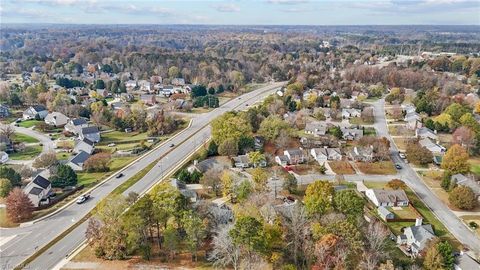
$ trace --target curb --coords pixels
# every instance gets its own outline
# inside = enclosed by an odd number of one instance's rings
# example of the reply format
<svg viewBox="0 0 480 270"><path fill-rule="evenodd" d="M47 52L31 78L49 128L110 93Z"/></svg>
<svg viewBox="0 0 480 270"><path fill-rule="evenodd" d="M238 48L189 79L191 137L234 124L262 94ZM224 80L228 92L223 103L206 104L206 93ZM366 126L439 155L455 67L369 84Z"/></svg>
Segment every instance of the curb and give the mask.
<svg viewBox="0 0 480 270"><path fill-rule="evenodd" d="M194 119L191 119L188 125L182 130L173 136L156 146L152 149L148 151L143 154L138 158L126 165L122 169L115 172L115 173L119 173L126 169L127 168L138 162L151 152L162 146L168 142L170 140L176 137L184 132L189 128L191 127L193 120ZM19 227L27 227L34 224L39 222L54 215L63 210L67 207L74 203L74 200L71 200L71 201L65 204L65 205L51 213L32 221L26 222L20 224ZM81 195L86 194L90 192L109 181L116 175L114 174L113 174L89 189L81 194ZM7 229L9 228L4 228Z"/></svg>

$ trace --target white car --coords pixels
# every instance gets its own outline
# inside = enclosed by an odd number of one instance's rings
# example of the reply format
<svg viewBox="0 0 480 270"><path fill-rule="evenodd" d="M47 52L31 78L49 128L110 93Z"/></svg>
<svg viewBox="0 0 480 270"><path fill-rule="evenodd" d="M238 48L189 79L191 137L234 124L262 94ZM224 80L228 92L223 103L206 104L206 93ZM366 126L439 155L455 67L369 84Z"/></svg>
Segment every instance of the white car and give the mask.
<svg viewBox="0 0 480 270"><path fill-rule="evenodd" d="M405 159L406 157L405 153L399 152L399 154L400 158Z"/></svg>
<svg viewBox="0 0 480 270"><path fill-rule="evenodd" d="M111 143L106 146L110 147L113 147L117 144L113 143Z"/></svg>

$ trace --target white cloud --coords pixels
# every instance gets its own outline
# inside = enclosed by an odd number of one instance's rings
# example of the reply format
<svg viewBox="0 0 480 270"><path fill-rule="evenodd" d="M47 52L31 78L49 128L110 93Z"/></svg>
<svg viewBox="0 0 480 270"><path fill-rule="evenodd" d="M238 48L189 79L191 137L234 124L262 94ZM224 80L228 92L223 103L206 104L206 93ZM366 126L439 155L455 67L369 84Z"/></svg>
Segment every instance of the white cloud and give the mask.
<svg viewBox="0 0 480 270"><path fill-rule="evenodd" d="M236 5L232 3L224 3L226 4L220 4L212 6L218 11L221 12L239 12L240 10L240 8Z"/></svg>
<svg viewBox="0 0 480 270"><path fill-rule="evenodd" d="M309 2L308 0L267 0L267 3L276 4L290 5L303 4Z"/></svg>

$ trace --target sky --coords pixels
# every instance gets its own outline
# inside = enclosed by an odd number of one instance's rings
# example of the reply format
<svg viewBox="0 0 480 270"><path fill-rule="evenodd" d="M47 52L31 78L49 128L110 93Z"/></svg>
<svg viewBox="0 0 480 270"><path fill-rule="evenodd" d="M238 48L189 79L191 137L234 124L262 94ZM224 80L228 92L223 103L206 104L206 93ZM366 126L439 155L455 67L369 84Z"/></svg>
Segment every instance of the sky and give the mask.
<svg viewBox="0 0 480 270"><path fill-rule="evenodd" d="M480 0L359 0L355 1L337 0L264 0L190 1L182 0L172 1L150 0L0 0L0 23L27 23L92 24L210 24L233 25L417 25L480 25Z"/></svg>

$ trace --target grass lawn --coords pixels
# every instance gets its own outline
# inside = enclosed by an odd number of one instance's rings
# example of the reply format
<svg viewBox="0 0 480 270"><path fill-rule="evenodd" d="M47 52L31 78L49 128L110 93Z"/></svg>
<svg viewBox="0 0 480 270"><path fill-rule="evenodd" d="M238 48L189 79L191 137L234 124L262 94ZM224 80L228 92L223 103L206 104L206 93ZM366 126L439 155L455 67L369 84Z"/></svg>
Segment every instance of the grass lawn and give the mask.
<svg viewBox="0 0 480 270"><path fill-rule="evenodd" d="M397 172L392 161L380 161L378 162L356 162L356 165L361 172L367 174L382 174L386 175L391 174L396 174Z"/></svg>
<svg viewBox="0 0 480 270"><path fill-rule="evenodd" d="M146 132L144 133L136 133L138 132L127 133L119 131L113 131L111 132L101 133L101 137L102 139L100 145L105 145L114 142L118 142L137 141L146 140L148 136Z"/></svg>
<svg viewBox="0 0 480 270"><path fill-rule="evenodd" d="M375 128L371 127L366 127L364 130L364 136L376 136L377 133L376 132Z"/></svg>
<svg viewBox="0 0 480 270"><path fill-rule="evenodd" d="M19 133L15 133L13 137L13 141L27 143L37 143L39 142L36 138L29 136L25 134Z"/></svg>
<svg viewBox="0 0 480 270"><path fill-rule="evenodd" d="M329 161L328 163L330 167L335 173L340 174L355 174L355 170L352 167L349 162L345 161Z"/></svg>
<svg viewBox="0 0 480 270"><path fill-rule="evenodd" d="M138 157L118 157L113 159L110 163L110 171L108 172L93 172L95 173L82 172L78 173L78 185L83 185L87 188L99 182L105 178L111 175L120 169L124 167L134 159Z"/></svg>
<svg viewBox="0 0 480 270"><path fill-rule="evenodd" d="M349 119L350 124L355 125L370 125L374 123L372 122L368 122L362 121L364 120L360 117L353 117Z"/></svg>
<svg viewBox="0 0 480 270"><path fill-rule="evenodd" d="M11 153L9 156L10 159L15 160L31 160L37 157L42 151L42 146L36 145L34 146L26 146L24 150L23 151Z"/></svg>
<svg viewBox="0 0 480 270"><path fill-rule="evenodd" d="M56 154L57 160L67 160L71 157L70 153L64 152L57 152Z"/></svg>
<svg viewBox="0 0 480 270"><path fill-rule="evenodd" d="M404 151L406 150L406 142L405 138L393 138L394 141L398 149Z"/></svg>
<svg viewBox="0 0 480 270"><path fill-rule="evenodd" d="M2 207L1 209L0 207L0 227L7 228L16 227L20 224L17 223L14 223L8 220L6 213L6 208Z"/></svg>
<svg viewBox="0 0 480 270"><path fill-rule="evenodd" d="M416 133L412 130L406 128L405 126L401 125L389 125L388 128L390 135L395 136L414 136L415 134Z"/></svg>
<svg viewBox="0 0 480 270"><path fill-rule="evenodd" d="M391 212L394 213L397 218L406 219L414 219L418 216L417 215L413 210L408 207L402 207L398 209L394 209L391 207L386 208Z"/></svg>
<svg viewBox="0 0 480 270"><path fill-rule="evenodd" d="M470 168L471 172L479 176L480 176L480 159L476 158L472 158L468 161L470 164Z"/></svg>
<svg viewBox="0 0 480 270"><path fill-rule="evenodd" d="M23 121L17 124L21 127L28 128L29 128L34 126L38 124L43 122L44 121L34 120L25 120L27 121Z"/></svg>

